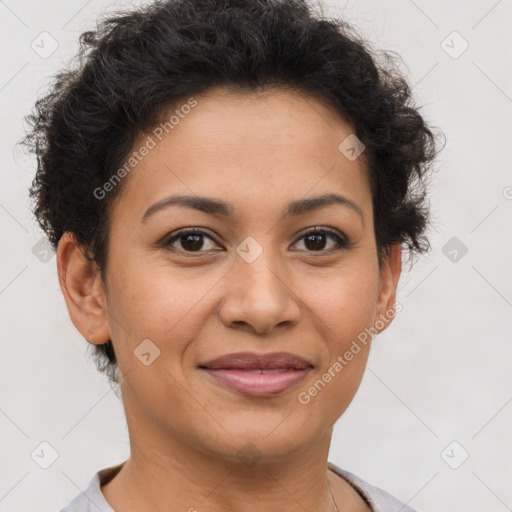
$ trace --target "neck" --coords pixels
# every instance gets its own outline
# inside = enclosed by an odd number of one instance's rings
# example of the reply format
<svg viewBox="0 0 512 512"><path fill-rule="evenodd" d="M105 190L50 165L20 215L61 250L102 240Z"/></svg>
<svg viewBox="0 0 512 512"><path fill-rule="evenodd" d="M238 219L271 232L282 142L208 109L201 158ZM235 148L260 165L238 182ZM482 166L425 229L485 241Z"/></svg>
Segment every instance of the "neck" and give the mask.
<svg viewBox="0 0 512 512"><path fill-rule="evenodd" d="M222 512L230 511L245 512L259 512L263 510L286 510L292 512L303 512L309 510L332 512L337 510L329 479L327 460L331 431L313 445L286 457L280 455L272 457L259 453L255 445L242 444L242 451L234 454L206 453L188 445L186 441L163 437L154 431L137 428L130 435L131 455L116 476L101 489L106 499L117 512L127 512L131 510L151 510L155 512L195 511Z"/></svg>

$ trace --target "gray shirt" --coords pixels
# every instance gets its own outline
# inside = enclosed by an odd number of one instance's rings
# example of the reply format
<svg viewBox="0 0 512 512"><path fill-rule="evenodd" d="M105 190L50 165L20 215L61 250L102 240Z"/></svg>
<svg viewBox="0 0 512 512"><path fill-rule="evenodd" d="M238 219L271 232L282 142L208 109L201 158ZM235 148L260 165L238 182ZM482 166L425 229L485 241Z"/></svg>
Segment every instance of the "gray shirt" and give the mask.
<svg viewBox="0 0 512 512"><path fill-rule="evenodd" d="M371 485L353 474L336 466L329 461L327 467L346 480L361 496L368 504L373 512L416 512L408 506L381 489ZM103 469L97 472L91 480L87 489L82 493L78 495L63 509L59 512L115 512L106 500L101 490L101 485L105 484L113 478L121 468L124 463L118 465Z"/></svg>

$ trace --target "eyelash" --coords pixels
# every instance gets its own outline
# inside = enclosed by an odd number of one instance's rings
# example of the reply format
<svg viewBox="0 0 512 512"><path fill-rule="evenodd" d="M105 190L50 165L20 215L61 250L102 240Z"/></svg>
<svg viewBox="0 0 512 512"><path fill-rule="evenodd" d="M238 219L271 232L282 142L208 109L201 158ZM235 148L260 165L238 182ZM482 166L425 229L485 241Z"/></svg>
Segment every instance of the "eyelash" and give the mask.
<svg viewBox="0 0 512 512"><path fill-rule="evenodd" d="M337 248L324 250L324 249L316 251L305 251L309 253L316 253L320 255L331 254L343 250L349 249L353 244L333 230L319 227L313 227L304 232L301 236L295 243L313 234L325 234L333 238L339 246ZM167 248L168 246L177 251L196 256L209 251L188 251L171 247L174 242L187 235L203 235L216 243L218 243L209 234L197 228L184 228L163 242L163 246Z"/></svg>

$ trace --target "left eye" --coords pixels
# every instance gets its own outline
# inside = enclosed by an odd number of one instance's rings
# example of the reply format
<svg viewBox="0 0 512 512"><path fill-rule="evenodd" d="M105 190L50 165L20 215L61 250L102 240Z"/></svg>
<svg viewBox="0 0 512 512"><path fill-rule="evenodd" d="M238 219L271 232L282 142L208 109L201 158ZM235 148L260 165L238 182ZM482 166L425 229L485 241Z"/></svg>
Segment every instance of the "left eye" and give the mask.
<svg viewBox="0 0 512 512"><path fill-rule="evenodd" d="M333 250L348 248L349 244L347 240L336 233L336 232L329 230L314 228L304 234L298 241L304 240L304 245L310 250L314 252L330 252ZM326 240L330 238L335 241L334 247L326 248Z"/></svg>
<svg viewBox="0 0 512 512"><path fill-rule="evenodd" d="M347 240L333 231L324 229L313 228L301 236L296 243L303 241L306 251L311 252L330 252L334 250L339 250L347 248L350 244ZM208 233L195 229L183 230L177 233L166 241L163 246L167 247L170 246L176 249L186 252L207 252L200 249L205 249L205 240L213 244L212 248L217 245L214 239ZM329 238L335 242L331 247L326 247ZM178 241L181 247L174 246ZM209 249L206 243L206 250Z"/></svg>

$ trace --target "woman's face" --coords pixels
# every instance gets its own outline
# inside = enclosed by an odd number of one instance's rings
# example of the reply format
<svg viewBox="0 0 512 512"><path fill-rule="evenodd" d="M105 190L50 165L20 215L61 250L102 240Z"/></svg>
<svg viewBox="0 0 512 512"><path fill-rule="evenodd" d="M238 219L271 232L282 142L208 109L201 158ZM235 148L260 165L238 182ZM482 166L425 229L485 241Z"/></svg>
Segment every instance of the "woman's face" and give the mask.
<svg viewBox="0 0 512 512"><path fill-rule="evenodd" d="M355 131L331 109L313 97L277 90L257 95L216 89L195 98L198 102L192 109L175 107L181 114L168 126L143 135L133 148L141 159L124 179L122 192L112 211L104 322L105 331L113 343L123 378L122 391L128 422L139 427L137 436L159 433L205 453L237 458L239 450L250 441L262 456L279 457L309 447L328 434L355 395L366 364L370 343L363 344L365 328L382 326L382 317L391 318L400 267L400 251L397 245L379 274L368 171L362 158L340 144ZM224 384L214 376L215 371L200 367L214 359L237 352L268 353L285 351L305 359L313 368L299 372L302 380L283 390L251 384L237 389ZM151 207L172 196L188 196L188 204L176 202L160 208ZM313 199L329 194L340 198L325 203ZM210 201L203 210L197 205L201 197ZM252 374L246 380L267 378ZM180 233L184 228L191 229L193 235ZM312 228L317 228L317 235L306 234Z"/></svg>

